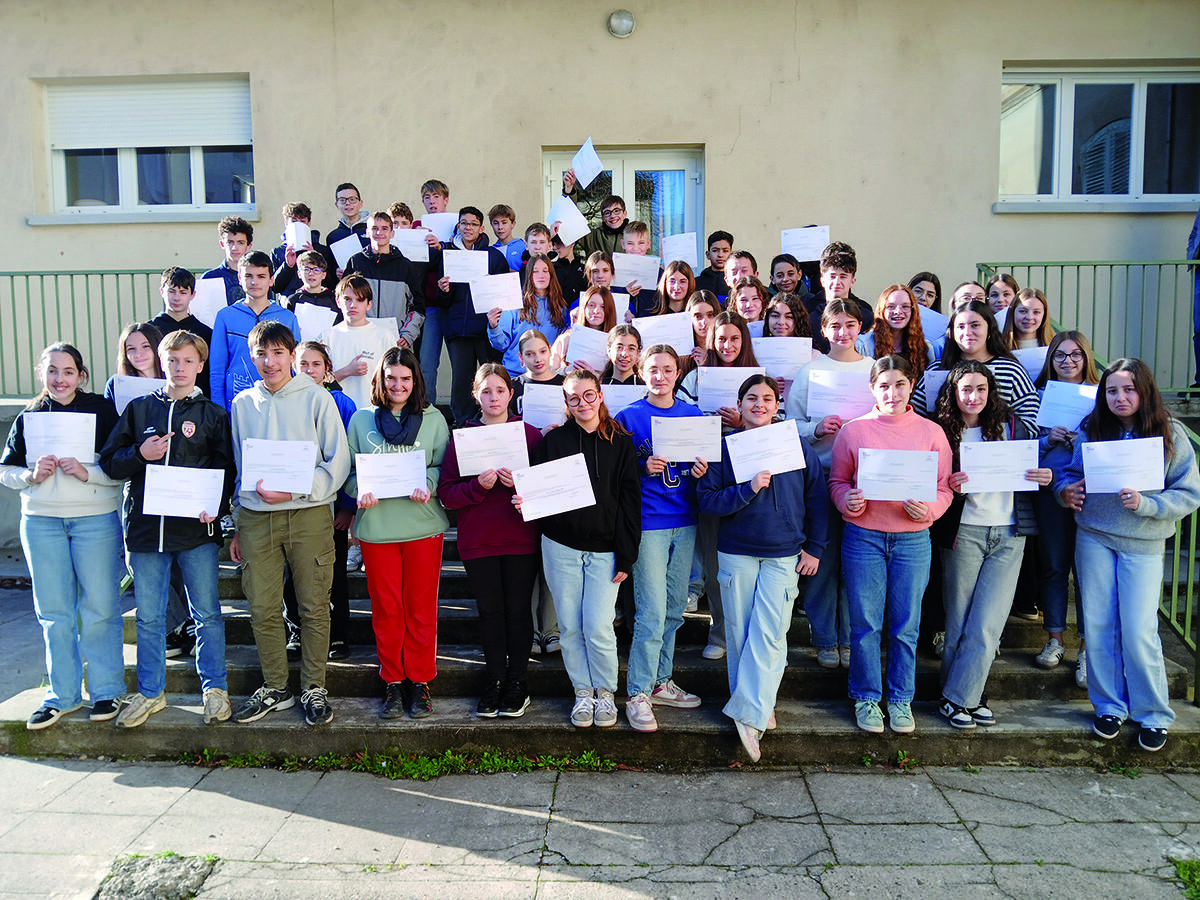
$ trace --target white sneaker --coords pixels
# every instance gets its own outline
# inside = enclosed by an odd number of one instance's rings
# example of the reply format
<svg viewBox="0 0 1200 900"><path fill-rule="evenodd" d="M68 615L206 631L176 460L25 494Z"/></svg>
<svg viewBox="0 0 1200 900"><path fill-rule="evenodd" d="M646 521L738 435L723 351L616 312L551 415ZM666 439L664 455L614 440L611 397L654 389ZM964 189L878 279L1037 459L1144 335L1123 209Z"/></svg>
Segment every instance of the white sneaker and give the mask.
<svg viewBox="0 0 1200 900"><path fill-rule="evenodd" d="M227 690L214 688L210 688L203 693L204 710L203 717L205 724L227 721L230 717L232 712Z"/></svg>
<svg viewBox="0 0 1200 900"><path fill-rule="evenodd" d="M570 716L571 724L578 728L588 728L594 724L594 715L596 703L593 690L581 689L576 691L576 699Z"/></svg>
<svg viewBox="0 0 1200 900"><path fill-rule="evenodd" d="M668 680L654 688L649 699L652 704L684 709L693 709L701 706L701 698L684 690L677 685L672 680Z"/></svg>
<svg viewBox="0 0 1200 900"><path fill-rule="evenodd" d="M822 667L827 668L837 668L840 663L839 650L836 647L818 650L817 655L818 664Z"/></svg>
<svg viewBox="0 0 1200 900"><path fill-rule="evenodd" d="M361 546L357 544L351 544L348 549L346 568L348 573L353 573L358 571L363 565Z"/></svg>
<svg viewBox="0 0 1200 900"><path fill-rule="evenodd" d="M127 705L117 714L115 725L119 728L131 728L139 726L144 723L151 714L161 711L166 708L165 694L161 693L155 697L147 697L140 693L135 693Z"/></svg>
<svg viewBox="0 0 1200 900"><path fill-rule="evenodd" d="M695 593L689 592L685 609L685 612L694 613L698 611L699 595Z"/></svg>
<svg viewBox="0 0 1200 900"><path fill-rule="evenodd" d="M625 708L627 720L633 729L640 732L651 732L656 731L658 726L650 700L644 692L639 692L628 699Z"/></svg>
<svg viewBox="0 0 1200 900"><path fill-rule="evenodd" d="M1078 687L1082 689L1087 689L1088 685L1087 674L1087 662L1085 650L1079 650L1077 657L1077 664L1075 676L1075 681Z"/></svg>
<svg viewBox="0 0 1200 900"><path fill-rule="evenodd" d="M703 658L710 660L718 660L726 657L726 650L724 647L709 643L703 650L702 653Z"/></svg>
<svg viewBox="0 0 1200 900"><path fill-rule="evenodd" d="M598 727L613 727L617 721L617 712L613 692L605 689L596 689L596 697L594 713L594 724Z"/></svg>
<svg viewBox="0 0 1200 900"><path fill-rule="evenodd" d="M1045 645L1042 651L1036 656L1035 661L1038 666L1045 669L1052 669L1058 666L1062 661L1065 651L1063 644L1055 638L1051 638Z"/></svg>

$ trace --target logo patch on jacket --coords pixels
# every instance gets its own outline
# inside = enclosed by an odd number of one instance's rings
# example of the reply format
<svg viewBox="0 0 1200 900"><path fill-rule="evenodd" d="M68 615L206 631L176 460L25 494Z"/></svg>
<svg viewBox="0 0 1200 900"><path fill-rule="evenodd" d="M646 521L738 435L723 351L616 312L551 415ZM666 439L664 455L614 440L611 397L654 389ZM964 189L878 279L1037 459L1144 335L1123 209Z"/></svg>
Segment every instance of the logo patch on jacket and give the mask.
<svg viewBox="0 0 1200 900"><path fill-rule="evenodd" d="M196 426L194 422L190 421L186 421L182 423L181 430L182 434L187 438L193 437L196 431Z"/></svg>

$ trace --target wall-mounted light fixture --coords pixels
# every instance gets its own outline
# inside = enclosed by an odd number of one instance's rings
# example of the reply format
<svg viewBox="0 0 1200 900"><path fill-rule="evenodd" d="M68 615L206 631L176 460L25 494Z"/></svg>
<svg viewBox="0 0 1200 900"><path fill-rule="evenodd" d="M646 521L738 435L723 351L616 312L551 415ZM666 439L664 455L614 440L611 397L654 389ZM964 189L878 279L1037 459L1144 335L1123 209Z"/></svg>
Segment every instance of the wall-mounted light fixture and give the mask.
<svg viewBox="0 0 1200 900"><path fill-rule="evenodd" d="M610 34L617 38L627 38L633 33L636 23L632 12L625 9L617 9L610 13L607 20L607 28Z"/></svg>

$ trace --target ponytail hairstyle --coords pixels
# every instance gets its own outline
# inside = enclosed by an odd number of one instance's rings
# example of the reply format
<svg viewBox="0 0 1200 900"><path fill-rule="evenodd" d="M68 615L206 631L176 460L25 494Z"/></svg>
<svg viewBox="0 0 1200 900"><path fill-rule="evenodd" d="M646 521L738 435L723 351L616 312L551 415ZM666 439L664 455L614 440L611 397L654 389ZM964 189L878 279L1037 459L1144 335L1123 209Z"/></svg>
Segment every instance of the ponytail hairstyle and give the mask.
<svg viewBox="0 0 1200 900"><path fill-rule="evenodd" d="M1003 440L1005 436L1005 423L1011 419L1012 413L1001 393L993 374L986 364L972 360L965 360L956 365L950 372L938 395L935 408L934 418L944 431L952 451L955 471L959 470L959 449L964 428L963 416L957 401L957 387L965 375L983 375L987 382L988 400L979 417L979 426L985 441Z"/></svg>
<svg viewBox="0 0 1200 900"><path fill-rule="evenodd" d="M477 394L482 388L487 378L494 375L500 378L511 393L513 389L511 376L503 364L494 362L488 362L480 365L475 374L472 386L472 393Z"/></svg>
<svg viewBox="0 0 1200 900"><path fill-rule="evenodd" d="M536 292L533 285L533 266L539 261L544 263L548 268L550 279L547 288L547 296L550 320L555 327L561 330L566 328L568 305L563 295L554 265L546 254L534 254L528 262L519 321L537 323L537 305Z"/></svg>
<svg viewBox="0 0 1200 900"><path fill-rule="evenodd" d="M639 351L633 367L635 380L636 379L641 355L642 339L636 327L630 324L623 323L614 326L608 333L606 348L609 358L601 374L601 383L606 383L615 373L615 365L611 358L611 352L617 338L631 336L637 340Z"/></svg>
<svg viewBox="0 0 1200 900"><path fill-rule="evenodd" d="M140 374L127 358L126 344L130 336L136 333L144 336L150 345L153 358L154 377L163 379L164 373L158 355L158 348L162 338L162 334L157 327L148 322L132 322L123 328L118 339L115 360L115 366L116 374L126 376L136 376Z"/></svg>
<svg viewBox="0 0 1200 900"><path fill-rule="evenodd" d="M722 312L722 306L714 293L702 289L696 291L689 296L684 310L690 314L697 306L702 304L710 307L714 318ZM696 346L702 346L701 342L696 338L693 326L693 335ZM708 341L706 335L704 343Z"/></svg>
<svg viewBox="0 0 1200 900"><path fill-rule="evenodd" d="M958 317L968 312L976 313L984 319L987 330L985 345L985 352L992 358L997 357L1016 360L1011 351L1006 346L994 315L987 301L972 300L956 305L947 325L947 339L941 362L941 368L946 369L952 368L962 360L962 350L954 339L954 327Z"/></svg>
<svg viewBox="0 0 1200 900"><path fill-rule="evenodd" d="M651 313L653 315L667 314L671 312L669 299L666 292L667 282L671 275L678 274L684 275L687 280L687 287L684 297L685 304L695 292L695 277L691 266L686 262L679 260L675 260L670 262L665 266L657 287L655 304Z"/></svg>
<svg viewBox="0 0 1200 900"><path fill-rule="evenodd" d="M857 320L860 325L860 334L865 327L862 311L857 302L846 298L836 298L825 303L820 322L822 328L830 322L835 315L847 315Z"/></svg>
<svg viewBox="0 0 1200 900"><path fill-rule="evenodd" d="M585 308L589 299L594 296L600 296L604 306L604 318L601 330L607 333L617 324L617 318L613 294L608 288L600 287L590 287L580 296L579 305L571 315L572 327L592 327L586 324Z"/></svg>
<svg viewBox="0 0 1200 900"><path fill-rule="evenodd" d="M791 314L794 322L793 337L814 337L809 316L799 297L795 293L779 292L770 298L764 307L764 337L770 337L770 318L776 306L781 304L787 307Z"/></svg>
<svg viewBox="0 0 1200 900"><path fill-rule="evenodd" d="M70 356L80 376L80 385L86 383L89 377L89 373L79 350L71 344L60 341L47 346L40 354L36 368L42 372L43 389L27 403L26 410L36 410L41 406L50 393L45 385L44 368L48 365L51 355L57 352L66 354Z"/></svg>
<svg viewBox="0 0 1200 900"><path fill-rule="evenodd" d="M1018 340L1015 323L1015 308L1020 305L1030 300L1035 300L1041 304L1043 311L1043 319L1036 332L1035 337L1038 346L1048 346L1054 335L1047 297L1041 290L1033 288L1025 288L1018 292L1013 302L1006 310L1005 322L1003 328L1003 338L1006 346L1011 349L1016 349Z"/></svg>
<svg viewBox="0 0 1200 900"><path fill-rule="evenodd" d="M611 443L617 434L629 434L609 413L605 403L601 401L598 408L599 423L595 432L603 439ZM590 381L598 393L602 394L602 386L597 375L589 370L573 370L565 376L563 386L565 399L566 388L570 383L583 380ZM568 404L568 414L573 418Z"/></svg>
<svg viewBox="0 0 1200 900"><path fill-rule="evenodd" d="M519 354L522 354L526 344L535 339L541 340L549 349L550 343L544 333L534 327L523 332L518 339L518 348Z"/></svg>
<svg viewBox="0 0 1200 900"><path fill-rule="evenodd" d="M761 385L768 386L774 394L777 404L780 400L779 389L776 379L763 374L755 374L748 377L739 387L737 397L739 406L746 394L751 388L757 385Z"/></svg>
<svg viewBox="0 0 1200 900"><path fill-rule="evenodd" d="M922 282L928 282L934 285L935 292L936 296L934 302L928 307L940 313L943 299L940 280L936 274L927 271L923 271L915 274L908 282L909 288L914 288Z"/></svg>
<svg viewBox="0 0 1200 900"><path fill-rule="evenodd" d="M319 341L308 340L310 341L303 341L297 345L294 352L297 357L308 351L316 352L322 357L326 370L326 376L324 384L335 384L336 382L333 376L334 367L326 345Z"/></svg>
<svg viewBox="0 0 1200 900"><path fill-rule="evenodd" d="M905 375L915 387L916 383L912 364L905 358L896 354L892 354L877 359L870 370L869 382L872 386L883 373L890 371L898 371Z"/></svg>
<svg viewBox="0 0 1200 900"><path fill-rule="evenodd" d="M707 353L704 365L709 366L758 366L752 347L752 340L746 320L734 310L724 310L717 315L710 324L706 342ZM731 363L727 364L722 362L716 350L716 333L720 327L732 325L738 329L741 335L741 347L738 357Z"/></svg>
<svg viewBox="0 0 1200 900"><path fill-rule="evenodd" d="M678 353L672 345L663 343L653 344L643 350L639 358L638 367L641 368L649 358L655 355L667 355L673 359L678 369L681 365L681 361Z"/></svg>
<svg viewBox="0 0 1200 900"><path fill-rule="evenodd" d="M1100 377L1094 410L1084 419L1081 427L1091 441L1120 439L1124 433L1124 427L1115 414L1109 409L1106 396L1107 382L1112 375L1119 372L1129 372L1140 399L1139 409L1135 415L1136 421L1134 432L1140 438L1163 437L1165 457L1170 460L1174 453L1171 424L1172 417L1166 408L1150 368L1142 360L1134 358L1120 358L1112 363Z"/></svg>
<svg viewBox="0 0 1200 900"><path fill-rule="evenodd" d="M1053 365L1053 357L1063 343L1069 340L1075 343L1084 355L1084 367L1083 384L1098 384L1100 377L1096 367L1094 352L1089 340L1081 331L1067 330L1055 334L1048 346L1046 357L1042 368L1034 382L1034 386L1040 389L1045 387L1047 382L1060 380L1057 372Z"/></svg>
<svg viewBox="0 0 1200 900"><path fill-rule="evenodd" d="M920 378L928 363L928 345L921 326L919 310L921 306L908 286L900 284L892 284L885 288L878 298L874 308L874 323L873 327L874 351L876 358L896 353L905 357L912 365L916 378ZM890 296L897 292L904 294L912 306L910 321L900 333L899 347L894 345L894 330L885 317L885 306Z"/></svg>

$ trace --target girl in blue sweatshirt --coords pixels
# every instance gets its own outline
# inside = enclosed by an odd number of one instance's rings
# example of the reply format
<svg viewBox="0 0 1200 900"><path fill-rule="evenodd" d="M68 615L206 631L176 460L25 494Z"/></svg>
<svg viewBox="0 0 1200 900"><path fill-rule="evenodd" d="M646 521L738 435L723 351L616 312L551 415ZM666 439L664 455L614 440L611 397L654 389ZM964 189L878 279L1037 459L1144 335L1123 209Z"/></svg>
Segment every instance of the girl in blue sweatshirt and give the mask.
<svg viewBox="0 0 1200 900"><path fill-rule="evenodd" d="M568 308L552 263L545 254L536 254L530 258L526 272L521 309L504 311L498 307L488 311L488 336L491 346L503 354L503 365L514 379L525 371L520 348L520 338L529 330L536 329L544 335L548 344L552 345L558 335L569 327Z"/></svg>
<svg viewBox="0 0 1200 900"><path fill-rule="evenodd" d="M773 727L775 701L787 659L787 633L798 588L797 574L814 575L826 543L827 495L820 460L806 441L799 441L806 467L773 475L764 469L745 482L736 480L726 439L719 465L713 465L697 485L700 511L721 517L717 549L724 608L730 699L722 711L733 720L743 746L753 762L760 758L759 740L764 730ZM775 380L765 375L753 375L739 388L738 407L745 431L771 425L779 409L779 394ZM790 419L783 427L796 427Z"/></svg>
<svg viewBox="0 0 1200 900"><path fill-rule="evenodd" d="M1104 740L1115 738L1126 718L1140 723L1139 746L1152 753L1163 748L1174 714L1169 705L1164 661L1158 631L1158 605L1162 590L1163 561L1166 538L1174 534L1176 521L1200 507L1200 476L1187 432L1166 410L1149 367L1142 360L1125 358L1116 360L1101 376L1094 410L1082 424L1071 461L1055 488L1061 502L1077 513L1076 562L1088 636L1088 692L1096 713L1092 731ZM1089 442L1161 438L1164 457L1164 485L1162 490L1143 490L1128 485L1113 493L1090 492L1084 476Z"/></svg>

